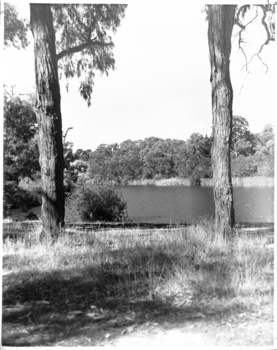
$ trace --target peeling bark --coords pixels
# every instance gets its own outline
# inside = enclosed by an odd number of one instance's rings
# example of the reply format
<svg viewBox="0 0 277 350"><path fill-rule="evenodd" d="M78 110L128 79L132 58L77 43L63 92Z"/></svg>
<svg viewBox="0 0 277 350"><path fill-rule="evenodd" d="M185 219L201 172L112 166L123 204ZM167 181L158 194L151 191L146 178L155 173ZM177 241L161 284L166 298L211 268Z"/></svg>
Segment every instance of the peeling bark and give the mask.
<svg viewBox="0 0 277 350"><path fill-rule="evenodd" d="M62 124L60 104L60 89L59 85L55 41L55 32L54 32L51 8L49 4L31 4L31 28L34 39L35 63L36 85L36 115L38 124L40 160L42 185L42 222L43 226L41 238L45 237L52 240L58 235L59 230L64 224L64 201L63 182L64 164L62 134Z"/></svg>
<svg viewBox="0 0 277 350"><path fill-rule="evenodd" d="M208 36L211 70L211 75L210 79L212 90L213 135L212 156L212 163L214 187L215 215L215 224L219 234L229 235L235 223L233 200L233 192L231 174L231 163L230 154L232 121L232 112L233 92L230 77L230 68L229 70L231 47L231 38L236 7L235 5L208 5L208 12L209 23L208 30Z"/></svg>

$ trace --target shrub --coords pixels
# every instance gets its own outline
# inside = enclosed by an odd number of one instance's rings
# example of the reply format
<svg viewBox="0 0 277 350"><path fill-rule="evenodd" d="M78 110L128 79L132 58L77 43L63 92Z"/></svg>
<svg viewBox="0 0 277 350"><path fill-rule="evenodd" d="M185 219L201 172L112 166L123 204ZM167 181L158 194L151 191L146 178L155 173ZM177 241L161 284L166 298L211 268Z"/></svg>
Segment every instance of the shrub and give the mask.
<svg viewBox="0 0 277 350"><path fill-rule="evenodd" d="M190 179L190 185L194 186L198 186L201 185L201 176L199 171L194 171L191 175L189 181Z"/></svg>
<svg viewBox="0 0 277 350"><path fill-rule="evenodd" d="M36 220L34 221L39 220L38 214L37 216L34 212L30 211L26 217L26 219L31 221Z"/></svg>
<svg viewBox="0 0 277 350"><path fill-rule="evenodd" d="M250 156L249 157L245 157L241 155L231 161L232 172L232 176L235 177L247 177L252 176L257 173L257 166L255 160L255 158Z"/></svg>
<svg viewBox="0 0 277 350"><path fill-rule="evenodd" d="M26 213L32 207L41 205L40 196L35 193L30 192L22 188L14 181L5 181L4 186L4 201L3 205L4 213L4 217L8 216L9 209L14 209L19 208Z"/></svg>
<svg viewBox="0 0 277 350"><path fill-rule="evenodd" d="M117 191L113 184L103 182L101 183L94 184L87 188L85 185L79 186L66 198L66 210L65 221L78 221L80 220L85 221L103 221L116 222L125 221L128 219L127 210L127 203L123 198L121 193Z"/></svg>

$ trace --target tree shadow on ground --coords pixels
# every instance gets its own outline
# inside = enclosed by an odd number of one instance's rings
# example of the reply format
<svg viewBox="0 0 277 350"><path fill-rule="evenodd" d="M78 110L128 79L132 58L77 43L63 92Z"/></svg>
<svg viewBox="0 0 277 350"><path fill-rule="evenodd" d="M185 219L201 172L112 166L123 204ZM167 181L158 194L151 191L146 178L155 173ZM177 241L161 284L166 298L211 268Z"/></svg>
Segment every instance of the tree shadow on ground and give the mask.
<svg viewBox="0 0 277 350"><path fill-rule="evenodd" d="M189 305L173 306L170 300L155 297L151 283L151 275L156 272L160 278L166 278L166 270L161 268L167 265L167 270L173 267L171 265L176 257L167 255L157 256L156 270L151 272L144 267L136 271L135 266L141 265L142 257L133 255L132 269L122 262L103 263L101 267L92 264L76 271L73 267L67 269L55 270L50 273L36 270L31 270L19 273L12 273L3 277L3 296L2 339L3 345L10 346L48 346L61 345L66 342L72 345L99 345L107 339L117 338L140 327L148 327L152 324L157 324L165 328L170 327L177 327L186 322L195 322L204 318L208 320L217 317L221 317L234 311L231 307L212 312L200 306L196 297ZM70 343L70 339L78 339L78 344ZM116 256L116 252L110 252Z"/></svg>

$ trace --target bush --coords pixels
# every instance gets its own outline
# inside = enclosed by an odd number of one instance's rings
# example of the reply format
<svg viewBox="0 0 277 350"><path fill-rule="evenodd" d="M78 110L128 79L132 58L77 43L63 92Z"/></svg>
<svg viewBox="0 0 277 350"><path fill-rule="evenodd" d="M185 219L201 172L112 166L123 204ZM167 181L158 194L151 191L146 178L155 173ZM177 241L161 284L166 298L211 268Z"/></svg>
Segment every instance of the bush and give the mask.
<svg viewBox="0 0 277 350"><path fill-rule="evenodd" d="M245 157L241 155L231 161L232 175L234 177L247 177L255 175L257 172L257 166L255 161L255 157L249 156L250 157Z"/></svg>
<svg viewBox="0 0 277 350"><path fill-rule="evenodd" d="M190 177L190 185L194 186L198 186L201 185L201 178L199 173L194 172Z"/></svg>
<svg viewBox="0 0 277 350"><path fill-rule="evenodd" d="M259 176L274 176L274 157L273 155L270 155L266 156L255 156L258 169L257 174Z"/></svg>
<svg viewBox="0 0 277 350"><path fill-rule="evenodd" d="M117 192L114 186L109 183L102 182L88 186L87 188L85 185L79 186L66 198L66 206L65 221L71 222L76 221L103 221L116 222L125 221L128 219L127 210L127 203L123 198L121 193Z"/></svg>
<svg viewBox="0 0 277 350"><path fill-rule="evenodd" d="M21 188L18 185L15 181L5 181L4 186L4 201L3 205L4 213L4 217L8 216L9 209L15 209L20 208L23 212L27 212L32 207L41 205L41 201L40 196L35 193L32 193Z"/></svg>

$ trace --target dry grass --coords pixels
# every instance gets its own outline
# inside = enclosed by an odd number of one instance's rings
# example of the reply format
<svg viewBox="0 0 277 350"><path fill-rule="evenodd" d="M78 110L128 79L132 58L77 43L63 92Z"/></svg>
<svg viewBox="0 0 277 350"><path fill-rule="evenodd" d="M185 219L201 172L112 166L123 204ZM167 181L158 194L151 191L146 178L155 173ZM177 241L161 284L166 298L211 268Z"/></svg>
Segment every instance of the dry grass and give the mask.
<svg viewBox="0 0 277 350"><path fill-rule="evenodd" d="M50 278L55 273L59 279L78 277L86 279L90 277L85 273L93 269L98 276L109 275L114 281L112 285L106 284L100 286L102 295L113 293L110 289L119 290L126 285L130 295L136 296L137 284L149 286L142 293L154 295L156 299L163 301L169 301L177 306L198 302L214 303L237 302L249 304L249 297L255 304L259 299L271 302L273 286L273 252L266 247L266 237L251 236L235 234L232 240L228 241L215 233L212 222L205 222L188 228L149 230L134 229L130 230L116 230L92 232L65 232L54 246L40 245L38 238L38 227L24 239L16 242L7 240L3 247L3 262L4 272L12 271L21 274L31 273L35 278L36 273L44 273Z"/></svg>
<svg viewBox="0 0 277 350"><path fill-rule="evenodd" d="M102 344L107 337L119 338L127 332L131 332L135 329L148 329L150 323L162 325L167 324L174 328L186 322L192 325L202 320L212 339L220 327L222 319L237 321L241 316L245 317L244 325L264 319L262 337L259 344L272 344L271 332L273 313L273 251L266 246L267 241L265 237L235 233L231 242L217 235L211 222L207 221L187 228L145 230L139 229L126 230L118 229L93 232L65 231L54 245L40 245L39 240L39 225L25 238L16 241L7 239L3 245L3 305L2 338L3 345L12 346L58 346L62 344L69 346L89 346ZM253 335L244 333L238 328L236 337L244 344L248 344Z"/></svg>

